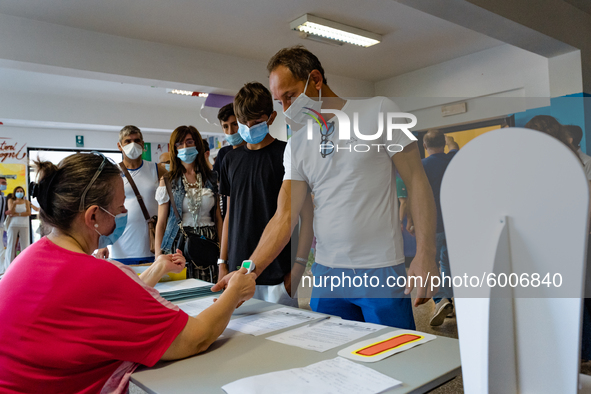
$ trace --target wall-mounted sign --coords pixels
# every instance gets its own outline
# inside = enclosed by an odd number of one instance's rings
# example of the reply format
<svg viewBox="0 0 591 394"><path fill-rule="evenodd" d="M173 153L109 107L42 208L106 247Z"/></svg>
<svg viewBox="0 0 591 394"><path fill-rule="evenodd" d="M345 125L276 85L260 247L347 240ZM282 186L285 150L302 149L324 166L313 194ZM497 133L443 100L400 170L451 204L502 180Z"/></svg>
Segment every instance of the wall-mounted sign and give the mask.
<svg viewBox="0 0 591 394"><path fill-rule="evenodd" d="M27 152L24 148L26 147L26 143L19 146L19 143L13 142L9 143L5 140L0 143L0 162L4 163L6 159L22 160L27 156Z"/></svg>
<svg viewBox="0 0 591 394"><path fill-rule="evenodd" d="M82 135L76 135L76 147L84 147L84 136Z"/></svg>

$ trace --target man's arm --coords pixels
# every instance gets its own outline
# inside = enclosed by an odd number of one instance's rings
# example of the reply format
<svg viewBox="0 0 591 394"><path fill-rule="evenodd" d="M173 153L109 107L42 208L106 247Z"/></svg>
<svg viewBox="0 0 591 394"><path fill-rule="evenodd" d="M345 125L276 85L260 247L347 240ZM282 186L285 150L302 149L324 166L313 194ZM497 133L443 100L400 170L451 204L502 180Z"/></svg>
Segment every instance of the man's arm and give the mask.
<svg viewBox="0 0 591 394"><path fill-rule="evenodd" d="M308 260L313 239L313 203L310 193L307 193L305 200L300 213L300 224L299 241L296 256L295 258ZM306 267L304 263L295 262L290 272L286 276L284 281L286 290L289 295L293 297L293 293L297 290L302 276Z"/></svg>
<svg viewBox="0 0 591 394"><path fill-rule="evenodd" d="M413 220L417 242L417 252L408 271L408 276L419 276L423 278L422 287L417 287L417 296L414 304L417 306L428 301L438 289L431 290L430 283L427 282L428 277L439 276L439 272L435 260L435 251L436 209L433 194L420 159L417 143L413 141L400 152L395 154L392 159L402 179L407 187L409 199L410 213ZM408 281L406 294L413 290L412 281Z"/></svg>
<svg viewBox="0 0 591 394"><path fill-rule="evenodd" d="M460 149L459 145L455 142L454 138L449 135L445 135L446 146L447 145L450 151L451 150L458 150Z"/></svg>
<svg viewBox="0 0 591 394"><path fill-rule="evenodd" d="M228 261L228 246L229 228L230 206L230 197L227 197L226 215L224 219L223 224L222 234L220 246L220 259ZM229 273L228 263L218 265L219 272L218 273L218 283Z"/></svg>
<svg viewBox="0 0 591 394"><path fill-rule="evenodd" d="M304 203L307 193L307 184L303 181L298 181L284 180L279 193L277 209L274 215L265 228L258 245L250 258L254 262L256 267L255 272L257 276L277 257L289 241L293 230L298 221L300 212ZM215 292L225 288L233 273L230 273L214 286L210 289Z"/></svg>

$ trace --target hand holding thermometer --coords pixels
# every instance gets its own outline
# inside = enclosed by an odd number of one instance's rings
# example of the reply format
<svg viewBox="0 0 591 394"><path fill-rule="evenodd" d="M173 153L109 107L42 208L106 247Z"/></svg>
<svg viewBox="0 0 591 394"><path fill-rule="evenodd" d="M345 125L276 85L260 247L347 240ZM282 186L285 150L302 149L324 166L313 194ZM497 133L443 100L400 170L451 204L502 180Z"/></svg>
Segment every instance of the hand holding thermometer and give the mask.
<svg viewBox="0 0 591 394"><path fill-rule="evenodd" d="M247 273L245 274L249 274L255 270L255 263L251 260L245 260L244 262L243 260L241 267L247 269Z"/></svg>

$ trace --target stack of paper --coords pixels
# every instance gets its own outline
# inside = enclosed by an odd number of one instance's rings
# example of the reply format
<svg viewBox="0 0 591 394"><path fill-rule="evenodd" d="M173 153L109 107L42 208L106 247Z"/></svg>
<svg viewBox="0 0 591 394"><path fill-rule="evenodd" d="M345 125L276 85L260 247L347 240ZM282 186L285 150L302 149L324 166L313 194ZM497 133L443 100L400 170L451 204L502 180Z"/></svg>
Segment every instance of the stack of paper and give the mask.
<svg viewBox="0 0 591 394"><path fill-rule="evenodd" d="M278 393L287 394L313 393L334 394L377 394L402 384L402 382L371 369L340 357L333 359L322 361L303 368L297 368L244 378L225 385L221 388L228 394L274 394Z"/></svg>
<svg viewBox="0 0 591 394"><path fill-rule="evenodd" d="M185 280L158 283L153 287L159 291L162 297L169 301L177 301L204 296L216 294L211 292L212 283L196 279L187 279Z"/></svg>
<svg viewBox="0 0 591 394"><path fill-rule="evenodd" d="M189 301L178 304L178 307L190 316L194 317L198 315L210 306L213 305L213 301L215 297L203 297L205 298L200 298L196 300Z"/></svg>
<svg viewBox="0 0 591 394"><path fill-rule="evenodd" d="M316 319L323 318L323 315L303 310L286 307L281 308L242 317L231 320L226 328L233 330L256 336L262 335L303 323L312 321Z"/></svg>

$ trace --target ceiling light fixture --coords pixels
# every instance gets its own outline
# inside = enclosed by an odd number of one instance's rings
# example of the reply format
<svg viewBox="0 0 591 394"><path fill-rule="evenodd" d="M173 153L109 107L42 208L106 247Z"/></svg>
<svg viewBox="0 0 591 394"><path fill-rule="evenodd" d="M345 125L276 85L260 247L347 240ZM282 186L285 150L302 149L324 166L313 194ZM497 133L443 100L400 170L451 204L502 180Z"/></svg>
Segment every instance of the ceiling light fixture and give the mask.
<svg viewBox="0 0 591 394"><path fill-rule="evenodd" d="M306 14L290 23L290 28L304 33L313 36L321 37L339 42L347 43L364 47L368 47L380 43L383 37L377 34L321 18L315 16L310 14Z"/></svg>
<svg viewBox="0 0 591 394"><path fill-rule="evenodd" d="M173 94L183 95L188 96L194 96L198 97L207 98L209 93L191 91L175 89L167 89L167 92Z"/></svg>

